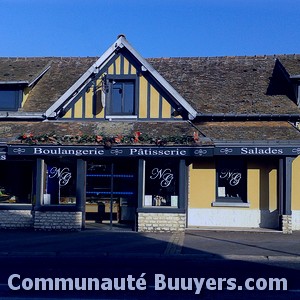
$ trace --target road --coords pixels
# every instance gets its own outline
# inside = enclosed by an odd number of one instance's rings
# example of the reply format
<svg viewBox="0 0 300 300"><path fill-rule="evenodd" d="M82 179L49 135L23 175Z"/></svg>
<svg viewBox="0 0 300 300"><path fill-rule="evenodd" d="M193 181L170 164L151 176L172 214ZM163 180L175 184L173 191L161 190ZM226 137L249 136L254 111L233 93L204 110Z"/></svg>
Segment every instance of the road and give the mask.
<svg viewBox="0 0 300 300"><path fill-rule="evenodd" d="M258 261L244 260L214 259L189 255L182 255L150 256L121 254L117 255L62 256L48 257L30 256L0 257L0 299L91 299L236 299L300 299L300 261ZM98 278L100 283L100 290L92 290L78 291L74 285L73 290L62 291L54 290L35 290L34 278L70 278L74 284L76 278ZM269 278L286 278L288 291L263 291L258 289L250 290L245 289L245 281L248 277L255 279L249 283L249 287L254 287L258 278L259 289L264 287L265 281ZM12 274L16 274L11 283L13 288L20 288L20 290L11 290L8 286L8 279ZM125 278L123 282L124 290L116 290L122 281L121 278ZM103 290L109 286L108 278L112 280L112 290ZM118 282L113 282L114 278L118 278ZM145 280L136 281L141 277ZM204 277L207 281L200 281ZM79 281L81 287L83 281ZM101 286L101 282L106 284Z"/></svg>

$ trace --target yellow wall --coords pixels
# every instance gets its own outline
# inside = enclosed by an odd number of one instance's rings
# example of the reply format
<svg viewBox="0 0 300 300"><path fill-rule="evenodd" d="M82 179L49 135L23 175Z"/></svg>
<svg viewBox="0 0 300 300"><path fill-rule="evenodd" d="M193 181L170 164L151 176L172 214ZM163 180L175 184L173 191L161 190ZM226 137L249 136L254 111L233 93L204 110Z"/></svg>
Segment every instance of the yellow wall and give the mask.
<svg viewBox="0 0 300 300"><path fill-rule="evenodd" d="M27 87L26 87L23 92L23 97L21 105L21 107L23 107L28 97L29 93L31 89Z"/></svg>
<svg viewBox="0 0 300 300"><path fill-rule="evenodd" d="M189 208L210 208L212 203L215 199L216 195L216 191L215 184L216 180L215 163L212 161L202 161L195 163L191 164L189 168L189 205L188 203Z"/></svg>
<svg viewBox="0 0 300 300"><path fill-rule="evenodd" d="M300 210L300 158L299 156L293 161L292 166L292 210Z"/></svg>
<svg viewBox="0 0 300 300"><path fill-rule="evenodd" d="M275 161L259 161L253 162L249 161L247 164L247 196L251 209L268 209L272 211L277 209L277 201L278 197L277 186L277 165ZM189 208L211 208L216 198L216 174L215 163L212 159L211 161L201 161L191 164L189 170L190 185L189 186Z"/></svg>
<svg viewBox="0 0 300 300"><path fill-rule="evenodd" d="M253 162L248 162L248 182L247 186L248 194L248 199L250 203L250 207L254 209L268 209L273 210L277 209L278 194L277 179L277 165L276 161L266 160L268 161L261 160Z"/></svg>
<svg viewBox="0 0 300 300"><path fill-rule="evenodd" d="M156 119L161 118L168 119L173 118L171 114L171 106L165 98L161 96L157 89L151 84L148 81L142 74L136 78L138 78L137 86L139 87L139 92L137 101L139 101L137 106L138 108L137 116L139 119L154 118ZM93 96L94 86L92 86L86 92L85 96L75 102L65 114L64 118L83 118L90 119L95 118L100 119L104 119L104 108L99 109L98 106L96 110L97 112L95 116L93 114ZM136 68L124 57L118 56L107 69L107 75L132 75L137 74ZM96 80L96 87L97 93L101 93L101 79ZM98 98L97 101L97 105L101 102ZM121 74L122 70L122 61L123 63L123 74ZM177 118L181 118L179 115Z"/></svg>

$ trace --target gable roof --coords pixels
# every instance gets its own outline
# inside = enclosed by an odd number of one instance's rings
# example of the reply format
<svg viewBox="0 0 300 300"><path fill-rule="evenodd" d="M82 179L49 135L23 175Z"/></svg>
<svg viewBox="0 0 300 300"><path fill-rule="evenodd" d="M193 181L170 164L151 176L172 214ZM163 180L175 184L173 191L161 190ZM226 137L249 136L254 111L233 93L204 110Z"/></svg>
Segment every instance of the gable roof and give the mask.
<svg viewBox="0 0 300 300"><path fill-rule="evenodd" d="M105 65L115 54L119 49L123 48L127 49L130 53L141 65L141 72L149 72L153 79L163 87L172 98L188 112L190 119L195 119L197 112L157 71L129 44L124 36L120 35L117 40L96 62L74 83L46 112L46 117L55 118L59 114L59 110L63 107L66 107L73 99L83 88L86 84L92 80L93 76L99 72Z"/></svg>

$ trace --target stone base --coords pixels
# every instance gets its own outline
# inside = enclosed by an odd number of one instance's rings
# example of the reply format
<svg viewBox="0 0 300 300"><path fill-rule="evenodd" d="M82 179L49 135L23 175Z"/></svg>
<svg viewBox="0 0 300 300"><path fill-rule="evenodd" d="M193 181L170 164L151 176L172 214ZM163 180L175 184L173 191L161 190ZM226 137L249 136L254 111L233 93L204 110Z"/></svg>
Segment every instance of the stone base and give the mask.
<svg viewBox="0 0 300 300"><path fill-rule="evenodd" d="M264 210L244 208L233 208L235 207L225 208L214 207L212 208L188 208L188 226L195 227L229 227L252 228L267 228L278 229L280 225L279 224L279 217L278 210Z"/></svg>
<svg viewBox="0 0 300 300"><path fill-rule="evenodd" d="M177 213L138 213L138 232L167 232L184 231L186 226L186 215Z"/></svg>
<svg viewBox="0 0 300 300"><path fill-rule="evenodd" d="M290 215L282 215L281 217L281 221L282 231L284 234L292 234L292 216Z"/></svg>
<svg viewBox="0 0 300 300"><path fill-rule="evenodd" d="M0 210L0 228L7 229L33 228L33 218L31 210Z"/></svg>
<svg viewBox="0 0 300 300"><path fill-rule="evenodd" d="M82 212L55 212L53 211L49 212L44 212L37 211L35 212L34 225L34 229L39 230L61 230L63 231L68 230L72 231L73 230L81 230L82 226Z"/></svg>

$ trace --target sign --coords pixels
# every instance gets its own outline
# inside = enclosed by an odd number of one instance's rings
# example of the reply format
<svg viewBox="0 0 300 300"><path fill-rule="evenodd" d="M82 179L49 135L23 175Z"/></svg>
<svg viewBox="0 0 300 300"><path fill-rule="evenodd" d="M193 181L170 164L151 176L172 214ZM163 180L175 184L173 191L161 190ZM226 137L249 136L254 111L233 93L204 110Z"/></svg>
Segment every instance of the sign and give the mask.
<svg viewBox="0 0 300 300"><path fill-rule="evenodd" d="M8 145L8 153L0 152L0 160L5 160L7 155L12 156L59 157L142 157L150 157L154 158L165 157L175 158L200 157L225 156L229 156L233 155L238 156L296 156L300 155L300 146L249 146L237 146L193 147L175 147L139 146L125 146L113 147L109 149L99 146L46 146L34 145L30 146L16 145Z"/></svg>
<svg viewBox="0 0 300 300"><path fill-rule="evenodd" d="M38 157L42 156L53 157L57 156L64 157L154 157L158 158L161 157L174 157L178 158L191 157L213 156L213 148L203 147L151 147L147 146L135 147L130 147L126 146L122 147L113 147L109 149L102 147L80 146L41 146L37 145L29 146L24 146L10 145L8 148L8 155L17 156L34 156Z"/></svg>
<svg viewBox="0 0 300 300"><path fill-rule="evenodd" d="M224 147L217 146L214 150L214 155L218 155L229 156L233 155L244 156L295 156L300 155L300 147L294 147L280 146L276 147L272 146L268 147L262 146L232 146L234 147L226 146L228 147L222 146Z"/></svg>

